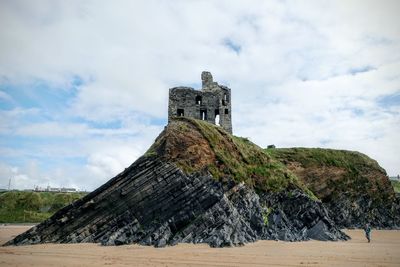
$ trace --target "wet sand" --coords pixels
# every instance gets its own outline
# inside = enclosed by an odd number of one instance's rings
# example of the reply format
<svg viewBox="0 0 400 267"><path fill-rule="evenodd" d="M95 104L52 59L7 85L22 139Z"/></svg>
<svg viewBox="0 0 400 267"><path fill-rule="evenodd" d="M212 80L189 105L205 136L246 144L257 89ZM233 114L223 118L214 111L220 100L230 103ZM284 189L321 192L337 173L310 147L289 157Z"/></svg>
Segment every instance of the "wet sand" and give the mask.
<svg viewBox="0 0 400 267"><path fill-rule="evenodd" d="M224 248L211 248L207 245L180 244L176 246L164 248L157 248L134 245L130 245L115 247L104 247L97 244L49 244L43 245L0 247L0 266L353 266L400 266L400 231L372 230L372 243L367 243L362 230L345 230L353 239L346 242L326 242L316 241L298 242L264 241L248 244L244 247ZM27 230L30 226L14 226L0 226L0 245L14 236Z"/></svg>

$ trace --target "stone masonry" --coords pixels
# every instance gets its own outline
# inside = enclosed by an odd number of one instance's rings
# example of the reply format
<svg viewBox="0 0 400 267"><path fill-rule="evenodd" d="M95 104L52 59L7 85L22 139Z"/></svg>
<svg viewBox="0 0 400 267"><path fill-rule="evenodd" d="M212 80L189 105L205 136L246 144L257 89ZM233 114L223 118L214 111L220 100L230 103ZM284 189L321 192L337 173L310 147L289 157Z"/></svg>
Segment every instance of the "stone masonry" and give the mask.
<svg viewBox="0 0 400 267"><path fill-rule="evenodd" d="M168 121L170 122L173 117L178 117L182 116L206 121L213 124L220 126L228 132L232 134L231 105L231 89L227 87L214 82L211 73L205 71L201 73L202 85L202 90L196 90L190 87L174 87L169 90Z"/></svg>

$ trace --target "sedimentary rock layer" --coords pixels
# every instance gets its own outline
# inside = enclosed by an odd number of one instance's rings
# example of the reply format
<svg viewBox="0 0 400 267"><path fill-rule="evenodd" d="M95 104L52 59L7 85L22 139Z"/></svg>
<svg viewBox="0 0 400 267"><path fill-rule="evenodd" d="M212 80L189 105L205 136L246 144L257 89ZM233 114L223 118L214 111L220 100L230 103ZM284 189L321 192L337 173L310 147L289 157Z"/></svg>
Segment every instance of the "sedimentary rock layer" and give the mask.
<svg viewBox="0 0 400 267"><path fill-rule="evenodd" d="M105 245L118 245L136 243L160 247L181 242L207 243L213 246L223 246L240 245L260 239L306 240L311 238L321 240L336 240L348 238L338 230L327 216L327 212L320 203L297 191L293 191L290 196L282 193L278 195L263 194L261 198L251 189L243 184L222 184L209 175L205 174L187 175L174 165L164 162L152 157L142 157L123 172L95 191L76 202L62 209L49 219L7 243L9 245L17 245L43 243L99 242Z"/></svg>

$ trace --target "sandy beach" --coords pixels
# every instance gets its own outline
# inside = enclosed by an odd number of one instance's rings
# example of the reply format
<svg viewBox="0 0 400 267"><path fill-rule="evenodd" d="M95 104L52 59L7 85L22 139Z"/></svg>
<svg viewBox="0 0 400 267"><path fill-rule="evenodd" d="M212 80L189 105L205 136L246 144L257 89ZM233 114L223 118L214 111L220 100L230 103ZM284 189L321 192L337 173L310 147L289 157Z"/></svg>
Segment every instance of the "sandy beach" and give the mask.
<svg viewBox="0 0 400 267"><path fill-rule="evenodd" d="M211 248L207 245L180 244L176 246L164 248L157 248L133 245L114 247L106 247L95 244L52 244L14 247L0 247L0 266L354 266L400 266L400 231L374 230L372 234L372 243L367 243L361 230L345 230L353 239L346 242L322 242L318 241L298 242L264 241L248 244L244 247L224 248ZM2 244L14 236L27 230L29 226L8 225L0 227L0 243Z"/></svg>

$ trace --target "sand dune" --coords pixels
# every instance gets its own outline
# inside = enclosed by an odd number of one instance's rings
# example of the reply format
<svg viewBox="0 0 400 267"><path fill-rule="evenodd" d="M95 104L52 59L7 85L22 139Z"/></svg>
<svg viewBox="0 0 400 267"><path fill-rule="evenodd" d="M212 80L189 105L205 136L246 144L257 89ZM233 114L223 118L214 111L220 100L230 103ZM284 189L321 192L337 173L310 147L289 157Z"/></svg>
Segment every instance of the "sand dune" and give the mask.
<svg viewBox="0 0 400 267"><path fill-rule="evenodd" d="M0 247L0 266L353 266L400 266L400 231L373 230L372 235L373 242L368 245L361 230L348 230L346 231L353 239L346 242L323 242L317 241L299 242L261 241L241 247L229 248L211 248L206 245L181 244L176 246L158 249L157 248L134 245L115 247L105 247L95 244L53 244L13 247ZM0 244L29 228L28 226L0 226Z"/></svg>

